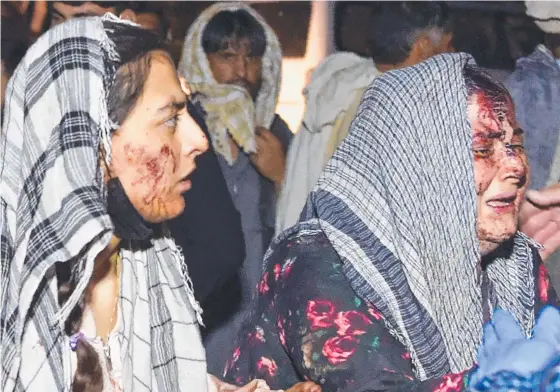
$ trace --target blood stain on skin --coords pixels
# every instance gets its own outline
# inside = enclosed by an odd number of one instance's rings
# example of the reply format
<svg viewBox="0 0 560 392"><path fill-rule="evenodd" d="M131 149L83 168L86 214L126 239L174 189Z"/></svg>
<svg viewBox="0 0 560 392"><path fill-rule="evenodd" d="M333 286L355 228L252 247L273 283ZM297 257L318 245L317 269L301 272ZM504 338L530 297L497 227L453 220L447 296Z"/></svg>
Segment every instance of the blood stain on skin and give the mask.
<svg viewBox="0 0 560 392"><path fill-rule="evenodd" d="M150 182L150 190L143 200L146 205L152 204L157 196L160 206L164 204L161 196L158 196L165 189L158 189L159 184L166 173L165 169L169 163L173 165L173 173L175 172L176 166L176 159L172 150L167 145L163 145L158 156L150 158L144 163L146 173L140 176L136 183ZM145 170L139 169L143 174Z"/></svg>
<svg viewBox="0 0 560 392"><path fill-rule="evenodd" d="M166 145L165 145L161 148L160 153L163 155L167 156L172 161L173 167L173 172L177 171L176 170L176 166L177 164L175 155L171 149Z"/></svg>
<svg viewBox="0 0 560 392"><path fill-rule="evenodd" d="M143 147L131 147L130 143L126 143L124 147L124 152L126 157L129 164L135 164L139 162L142 158L145 152L145 148Z"/></svg>

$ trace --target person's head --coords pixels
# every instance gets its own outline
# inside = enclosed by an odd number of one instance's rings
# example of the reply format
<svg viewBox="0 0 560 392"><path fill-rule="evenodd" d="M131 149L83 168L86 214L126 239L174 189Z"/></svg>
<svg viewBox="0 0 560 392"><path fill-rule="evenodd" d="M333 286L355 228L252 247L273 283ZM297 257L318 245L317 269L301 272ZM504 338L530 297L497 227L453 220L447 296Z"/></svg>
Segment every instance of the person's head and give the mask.
<svg viewBox="0 0 560 392"><path fill-rule="evenodd" d="M1 42L2 46L1 55L1 87L0 106L3 106L6 88L9 79L24 56L29 44L29 31L27 22L24 18L10 2L1 2L2 13L1 18L2 22L1 29Z"/></svg>
<svg viewBox="0 0 560 392"><path fill-rule="evenodd" d="M143 28L157 35L162 39L165 40L168 34L170 27L162 6L157 5L152 2L137 2L134 4L130 4L127 8L134 12L134 21L139 24Z"/></svg>
<svg viewBox="0 0 560 392"><path fill-rule="evenodd" d="M55 1L49 3L50 13L50 27L54 26L76 17L93 16L101 16L108 12L112 13L127 19L132 19L134 12L128 8L126 2L118 1Z"/></svg>
<svg viewBox="0 0 560 392"><path fill-rule="evenodd" d="M241 9L233 11L226 10L218 13L208 22L202 34L202 47L207 56L211 71L216 81L222 84L233 84L247 89L255 100L260 89L262 76L262 57L265 52L267 42L264 27L246 10Z"/></svg>
<svg viewBox="0 0 560 392"><path fill-rule="evenodd" d="M516 120L513 102L506 88L478 69L468 66L464 72L468 94L468 118L472 128L472 145L474 160L475 183L477 196L477 228L482 254L486 254L494 250L502 243L514 235L517 230L519 208L528 184L529 169L523 145L523 132Z"/></svg>
<svg viewBox="0 0 560 392"><path fill-rule="evenodd" d="M178 78L173 61L167 53L159 48L143 53L136 53L143 48L142 36L151 37L150 40L158 40L154 34L134 29L135 37L117 32L109 33L123 62L116 71L115 81L109 92L108 109L111 120L120 126L112 135L111 146L111 163L106 174L110 177L118 177L127 195L133 205L147 222L160 222L176 217L184 210L184 199L182 195L190 186L184 179L195 169L195 157L207 149L207 142L203 133L187 112L185 91Z"/></svg>
<svg viewBox="0 0 560 392"><path fill-rule="evenodd" d="M369 40L370 53L377 67L382 71L414 65L439 53L453 52L451 24L444 4L439 2L381 2L373 7Z"/></svg>

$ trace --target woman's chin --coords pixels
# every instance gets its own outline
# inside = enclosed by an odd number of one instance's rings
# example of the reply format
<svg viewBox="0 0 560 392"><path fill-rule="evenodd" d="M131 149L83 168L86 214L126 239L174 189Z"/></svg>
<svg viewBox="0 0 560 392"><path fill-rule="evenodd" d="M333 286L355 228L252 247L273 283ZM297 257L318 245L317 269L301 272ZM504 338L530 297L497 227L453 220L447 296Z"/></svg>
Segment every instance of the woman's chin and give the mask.
<svg viewBox="0 0 560 392"><path fill-rule="evenodd" d="M158 224L176 218L182 214L185 208L185 203L184 199L181 194L173 200L167 202L164 206L160 206L157 212L155 211L148 216L142 214L144 219L148 222L154 224Z"/></svg>

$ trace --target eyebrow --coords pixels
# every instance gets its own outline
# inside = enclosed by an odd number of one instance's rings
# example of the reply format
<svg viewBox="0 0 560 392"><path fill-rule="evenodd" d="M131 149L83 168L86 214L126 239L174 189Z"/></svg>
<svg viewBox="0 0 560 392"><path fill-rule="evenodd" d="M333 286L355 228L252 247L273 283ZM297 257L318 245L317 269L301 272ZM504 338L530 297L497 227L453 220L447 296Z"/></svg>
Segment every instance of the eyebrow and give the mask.
<svg viewBox="0 0 560 392"><path fill-rule="evenodd" d="M96 16L98 15L94 12L79 12L81 13L74 14L73 17L76 18L83 17Z"/></svg>
<svg viewBox="0 0 560 392"><path fill-rule="evenodd" d="M478 137L480 137L492 139L496 139L501 138L504 134L504 132L502 131L493 131L489 132L479 132L473 136Z"/></svg>
<svg viewBox="0 0 560 392"><path fill-rule="evenodd" d="M158 109L157 112L159 113L167 111L172 109L177 111L182 109L186 106L187 102L186 98L184 101L173 101Z"/></svg>
<svg viewBox="0 0 560 392"><path fill-rule="evenodd" d="M518 127L513 130L513 134L516 135L522 135L524 134L524 130L523 129Z"/></svg>

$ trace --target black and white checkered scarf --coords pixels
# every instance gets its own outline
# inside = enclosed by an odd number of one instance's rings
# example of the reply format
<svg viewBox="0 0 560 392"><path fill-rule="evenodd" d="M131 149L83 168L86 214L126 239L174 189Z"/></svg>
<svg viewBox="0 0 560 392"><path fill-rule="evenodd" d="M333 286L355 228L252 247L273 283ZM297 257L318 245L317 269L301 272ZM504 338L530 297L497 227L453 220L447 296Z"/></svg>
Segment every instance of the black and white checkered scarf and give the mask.
<svg viewBox="0 0 560 392"><path fill-rule="evenodd" d="M389 329L410 352L417 377L423 380L470 368L476 360L476 351L481 339L483 316L479 246L476 229L476 198L472 150L472 132L467 116L467 91L462 71L471 58L465 54L440 55L413 67L387 73L375 80L365 94L349 133L326 167L302 214L301 221L318 222L343 261L344 271L356 292L376 305L382 313ZM513 253L508 257L494 260L487 269L491 306L504 308L515 315L525 332L529 334L533 325L534 287L531 241L520 233L514 237Z"/></svg>
<svg viewBox="0 0 560 392"><path fill-rule="evenodd" d="M110 242L113 226L107 213L99 157L100 142L110 151L110 132L113 127L109 120L106 105L106 94L113 77L118 56L103 27L105 17L121 23L115 16L108 15L103 18L80 18L51 29L32 46L13 76L7 90L5 120L0 138L0 239L1 261L0 292L0 390L5 391L68 391L72 381L69 340L62 328L70 311L81 298L92 273L95 256ZM199 312L180 253L171 238L152 239L149 249L121 249L122 263L118 338L121 348L123 386L125 391L206 391L207 385L205 357L198 328ZM73 261L76 287L73 295L62 309L58 305L54 263Z"/></svg>

